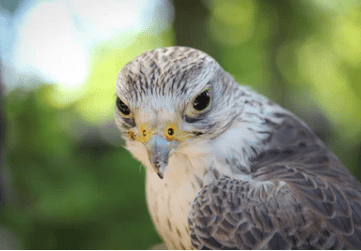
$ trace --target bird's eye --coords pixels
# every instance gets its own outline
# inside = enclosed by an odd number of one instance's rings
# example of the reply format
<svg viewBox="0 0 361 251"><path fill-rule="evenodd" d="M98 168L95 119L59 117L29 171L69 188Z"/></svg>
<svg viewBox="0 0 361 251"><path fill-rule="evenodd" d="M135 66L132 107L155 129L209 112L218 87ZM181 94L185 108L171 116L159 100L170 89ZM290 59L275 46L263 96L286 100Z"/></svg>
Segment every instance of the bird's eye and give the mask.
<svg viewBox="0 0 361 251"><path fill-rule="evenodd" d="M193 103L193 108L198 111L202 111L206 109L209 106L211 98L210 93L210 89L206 89L206 90L199 94L196 98Z"/></svg>
<svg viewBox="0 0 361 251"><path fill-rule="evenodd" d="M122 102L119 97L117 97L116 104L121 113L125 115L129 115L130 114L130 110L129 107Z"/></svg>

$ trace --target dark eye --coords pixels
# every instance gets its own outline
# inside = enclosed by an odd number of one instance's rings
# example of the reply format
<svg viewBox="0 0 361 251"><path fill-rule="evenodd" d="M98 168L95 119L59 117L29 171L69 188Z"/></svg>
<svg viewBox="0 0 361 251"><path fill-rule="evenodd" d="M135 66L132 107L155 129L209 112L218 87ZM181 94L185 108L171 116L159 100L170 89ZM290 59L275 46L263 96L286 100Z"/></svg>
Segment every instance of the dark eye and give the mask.
<svg viewBox="0 0 361 251"><path fill-rule="evenodd" d="M194 99L193 105L194 109L198 111L201 111L205 109L209 106L211 98L210 95L210 91L211 90L207 89L206 90L199 94L195 100Z"/></svg>
<svg viewBox="0 0 361 251"><path fill-rule="evenodd" d="M117 97L116 104L121 113L125 114L123 115L128 115L130 114L130 110L129 107L124 104L120 99L120 98Z"/></svg>

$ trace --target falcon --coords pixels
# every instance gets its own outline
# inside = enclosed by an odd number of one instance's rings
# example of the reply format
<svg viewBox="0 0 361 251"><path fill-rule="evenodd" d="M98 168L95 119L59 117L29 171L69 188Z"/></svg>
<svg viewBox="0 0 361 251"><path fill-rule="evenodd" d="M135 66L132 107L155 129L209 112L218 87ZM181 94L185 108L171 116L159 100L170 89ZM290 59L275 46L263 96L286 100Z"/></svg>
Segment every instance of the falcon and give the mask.
<svg viewBox="0 0 361 251"><path fill-rule="evenodd" d="M149 51L140 55L123 67L116 80L116 95L115 122L126 142L126 147L146 168L146 194L148 206L155 227L169 249L361 249L361 185L314 133L307 124L290 112L247 87L239 85L212 57L196 49L184 47L169 47Z"/></svg>

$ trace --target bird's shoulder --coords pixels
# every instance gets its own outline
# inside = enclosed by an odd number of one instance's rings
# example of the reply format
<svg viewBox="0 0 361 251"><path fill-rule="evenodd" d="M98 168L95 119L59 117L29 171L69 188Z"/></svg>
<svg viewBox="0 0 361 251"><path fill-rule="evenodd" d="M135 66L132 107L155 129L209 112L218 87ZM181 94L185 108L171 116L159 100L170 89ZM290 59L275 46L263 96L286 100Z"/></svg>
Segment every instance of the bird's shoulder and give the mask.
<svg viewBox="0 0 361 251"><path fill-rule="evenodd" d="M269 136L264 142L264 150L251 159L250 179L245 180L223 177L203 187L194 200L189 211L189 226L193 245L198 248L232 248L236 249L255 248L279 249L298 248L306 249L313 248L361 248L361 187L359 183L340 162L317 137L307 125L290 113L274 114L282 119L280 123L274 123L269 120L265 120L271 130Z"/></svg>
<svg viewBox="0 0 361 251"><path fill-rule="evenodd" d="M361 248L361 217L360 194L359 190L349 189L341 189L336 186L326 184L317 178L311 179L302 176L292 182L301 184L297 188L289 183L274 181L271 185L249 181L245 181L224 177L203 187L193 202L189 211L188 221L192 243L196 248L203 249L288 249L292 248L303 249L317 248L324 249Z"/></svg>

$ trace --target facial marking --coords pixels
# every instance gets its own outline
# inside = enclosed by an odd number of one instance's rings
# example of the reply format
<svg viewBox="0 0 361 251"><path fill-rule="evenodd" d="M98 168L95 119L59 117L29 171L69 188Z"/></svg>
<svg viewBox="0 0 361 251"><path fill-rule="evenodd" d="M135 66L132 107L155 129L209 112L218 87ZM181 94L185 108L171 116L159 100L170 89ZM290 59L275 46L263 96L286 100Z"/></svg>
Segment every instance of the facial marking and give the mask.
<svg viewBox="0 0 361 251"><path fill-rule="evenodd" d="M141 143L145 143L149 141L152 136L158 134L164 136L165 139L169 141L177 140L177 141L181 142L187 139L188 138L196 136L192 133L188 133L178 129L178 127L176 123L170 122L166 122L164 127L152 126L146 123L140 125L140 129L137 133L131 130L126 131L126 136L131 139L137 141ZM159 133L159 128L161 128Z"/></svg>
<svg viewBox="0 0 361 251"><path fill-rule="evenodd" d="M178 134L177 125L173 123L169 123L171 124L166 125L164 132L164 134L165 138L169 141L171 141L176 138L176 137Z"/></svg>
<svg viewBox="0 0 361 251"><path fill-rule="evenodd" d="M155 127L151 127L147 124L142 124L140 127L140 131L138 135L134 138L138 141L142 143L148 142L151 136L155 134L156 133L156 129Z"/></svg>

